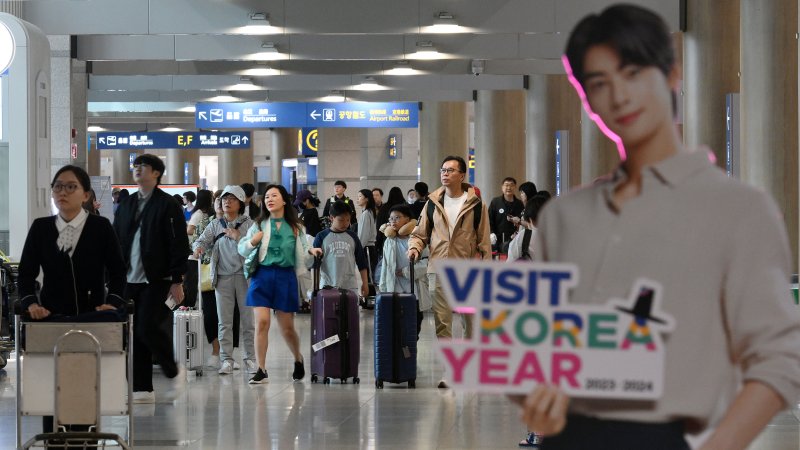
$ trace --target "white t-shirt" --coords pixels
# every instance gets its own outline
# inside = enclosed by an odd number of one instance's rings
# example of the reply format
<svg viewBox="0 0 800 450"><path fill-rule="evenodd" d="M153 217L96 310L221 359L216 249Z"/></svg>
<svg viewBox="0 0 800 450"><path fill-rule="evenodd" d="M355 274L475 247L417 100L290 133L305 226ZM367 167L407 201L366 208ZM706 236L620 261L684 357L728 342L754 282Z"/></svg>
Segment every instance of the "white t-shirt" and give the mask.
<svg viewBox="0 0 800 450"><path fill-rule="evenodd" d="M444 208L447 215L449 226L449 234L452 236L458 216L467 199L467 193L463 192L461 196L456 198L452 198L445 194L444 199Z"/></svg>

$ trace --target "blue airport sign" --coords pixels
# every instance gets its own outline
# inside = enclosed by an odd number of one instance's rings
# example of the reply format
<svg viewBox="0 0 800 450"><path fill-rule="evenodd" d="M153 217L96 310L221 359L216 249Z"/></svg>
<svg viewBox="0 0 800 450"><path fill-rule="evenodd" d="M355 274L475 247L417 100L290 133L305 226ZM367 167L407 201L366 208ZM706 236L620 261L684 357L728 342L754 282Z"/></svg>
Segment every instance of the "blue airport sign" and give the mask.
<svg viewBox="0 0 800 450"><path fill-rule="evenodd" d="M181 148L192 149L250 148L252 139L250 131L226 132L105 132L97 133L97 150L159 149Z"/></svg>
<svg viewBox="0 0 800 450"><path fill-rule="evenodd" d="M264 128L417 128L419 119L419 111L418 104L413 102L385 103L367 103L351 102L329 103L287 103L248 102L244 103L196 103L196 127L202 129L241 129Z"/></svg>

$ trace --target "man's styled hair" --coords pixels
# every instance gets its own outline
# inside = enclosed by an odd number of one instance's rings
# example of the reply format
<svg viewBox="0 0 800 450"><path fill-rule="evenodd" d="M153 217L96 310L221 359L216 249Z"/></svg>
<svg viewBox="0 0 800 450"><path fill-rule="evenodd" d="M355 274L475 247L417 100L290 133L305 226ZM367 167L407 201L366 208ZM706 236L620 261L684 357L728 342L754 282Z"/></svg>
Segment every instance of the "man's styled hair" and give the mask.
<svg viewBox="0 0 800 450"><path fill-rule="evenodd" d="M341 186L345 189L347 189L347 185L345 181L341 180L337 180L336 182L335 180L334 186Z"/></svg>
<svg viewBox="0 0 800 450"><path fill-rule="evenodd" d="M142 154L135 159L133 163L134 165L143 164L149 165L154 171L158 171L159 175L157 179L157 185L161 185L161 180L165 170L165 165L163 161L157 156L150 154Z"/></svg>
<svg viewBox="0 0 800 450"><path fill-rule="evenodd" d="M428 185L424 182L418 182L414 184L414 189L417 193L418 194L423 197L427 197L429 194L429 189Z"/></svg>
<svg viewBox="0 0 800 450"><path fill-rule="evenodd" d="M459 166L459 171L466 174L467 170L467 166L465 161L462 157L458 156L451 155L444 158L440 167L444 165L446 162L451 161L457 161Z"/></svg>
<svg viewBox="0 0 800 450"><path fill-rule="evenodd" d="M597 45L607 45L617 51L623 64L634 64L642 66L655 66L667 77L675 64L675 53L671 36L667 24L657 14L638 6L627 4L610 6L599 14L592 14L581 20L573 30L567 44L566 53L573 75L583 87L585 76L583 64L585 55L590 47Z"/></svg>
<svg viewBox="0 0 800 450"><path fill-rule="evenodd" d="M517 183L516 179L512 177L505 177L502 182L502 184L507 183L505 182L510 182L516 185Z"/></svg>
<svg viewBox="0 0 800 450"><path fill-rule="evenodd" d="M243 189L246 197L251 197L254 195L255 191L255 187L253 184L249 183L244 183L239 186Z"/></svg>

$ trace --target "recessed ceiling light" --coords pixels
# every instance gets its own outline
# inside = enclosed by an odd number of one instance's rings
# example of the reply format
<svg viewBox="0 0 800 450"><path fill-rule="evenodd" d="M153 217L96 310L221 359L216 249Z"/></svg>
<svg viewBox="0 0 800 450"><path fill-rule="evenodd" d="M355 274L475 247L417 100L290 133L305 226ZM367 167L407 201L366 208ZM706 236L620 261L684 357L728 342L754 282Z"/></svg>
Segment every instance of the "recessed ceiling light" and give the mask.
<svg viewBox="0 0 800 450"><path fill-rule="evenodd" d="M87 127L87 132L100 132L105 131L105 128L99 126L93 125Z"/></svg>
<svg viewBox="0 0 800 450"><path fill-rule="evenodd" d="M228 87L227 90L236 91L248 91L261 90L260 86L254 84L252 78L248 77L240 77L240 81L236 84Z"/></svg>
<svg viewBox="0 0 800 450"><path fill-rule="evenodd" d="M259 35L274 34L280 31L277 27L272 26L270 22L270 17L268 13L258 12L248 14L248 18L246 25L232 29L232 34L253 35Z"/></svg>
<svg viewBox="0 0 800 450"><path fill-rule="evenodd" d="M343 91L337 91L335 90L330 92L330 94L326 96L321 98L321 101L326 102L344 102L346 99Z"/></svg>
<svg viewBox="0 0 800 450"><path fill-rule="evenodd" d="M432 33L462 33L468 31L465 27L460 26L455 20L455 16L447 12L444 11L436 13L433 25L425 28L423 32Z"/></svg>
<svg viewBox="0 0 800 450"><path fill-rule="evenodd" d="M273 42L266 42L261 45L261 50L257 52L253 53L249 55L248 59L262 61L285 59L286 55L282 54Z"/></svg>
<svg viewBox="0 0 800 450"><path fill-rule="evenodd" d="M360 84L353 86L353 90L368 91L373 91L382 90L386 88L380 85L375 78L369 76L364 78L364 79Z"/></svg>
<svg viewBox="0 0 800 450"><path fill-rule="evenodd" d="M169 127L165 127L160 131L169 132L173 132L182 131L182 129L177 127L171 126L167 126Z"/></svg>
<svg viewBox="0 0 800 450"><path fill-rule="evenodd" d="M217 95L206 100L209 102L235 102L240 100L239 98L228 95Z"/></svg>
<svg viewBox="0 0 800 450"><path fill-rule="evenodd" d="M421 41L416 43L417 51L409 56L409 58L423 60L429 60L440 59L442 56L435 47L431 41Z"/></svg>
<svg viewBox="0 0 800 450"><path fill-rule="evenodd" d="M253 76L268 76L279 75L280 71L270 67L266 65L261 65L256 67L242 71L240 75Z"/></svg>
<svg viewBox="0 0 800 450"><path fill-rule="evenodd" d="M419 72L413 68L407 60L398 61L393 68L386 71L386 75L413 75Z"/></svg>
<svg viewBox="0 0 800 450"><path fill-rule="evenodd" d="M196 108L197 107L189 105L191 106L187 106L179 108L178 111L185 112L192 112L192 113L196 111Z"/></svg>

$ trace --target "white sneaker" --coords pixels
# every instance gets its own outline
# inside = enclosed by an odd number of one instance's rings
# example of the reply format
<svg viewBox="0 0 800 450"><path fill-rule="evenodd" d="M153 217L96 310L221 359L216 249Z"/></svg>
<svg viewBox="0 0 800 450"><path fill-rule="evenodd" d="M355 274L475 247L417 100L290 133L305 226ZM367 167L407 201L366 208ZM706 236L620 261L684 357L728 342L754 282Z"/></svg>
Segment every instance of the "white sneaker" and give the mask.
<svg viewBox="0 0 800 450"><path fill-rule="evenodd" d="M248 374L254 374L258 371L258 367L255 361L248 359L243 361L245 362L244 363Z"/></svg>
<svg viewBox="0 0 800 450"><path fill-rule="evenodd" d="M138 391L133 393L133 404L151 404L155 403L155 396L153 391Z"/></svg>
<svg viewBox="0 0 800 450"><path fill-rule="evenodd" d="M225 360L222 364L218 372L220 375L232 374L234 369L233 361L229 360Z"/></svg>
<svg viewBox="0 0 800 450"><path fill-rule="evenodd" d="M206 362L206 366L212 368L216 368L220 367L220 359L218 355L212 355L210 356L209 356Z"/></svg>
<svg viewBox="0 0 800 450"><path fill-rule="evenodd" d="M234 361L233 362L233 370L240 370L241 368L240 364L238 362Z"/></svg>
<svg viewBox="0 0 800 450"><path fill-rule="evenodd" d="M168 398L173 400L178 398L184 391L186 386L187 376L187 372L185 368L182 364L178 364L178 372L176 376L172 380L172 386L166 395Z"/></svg>

